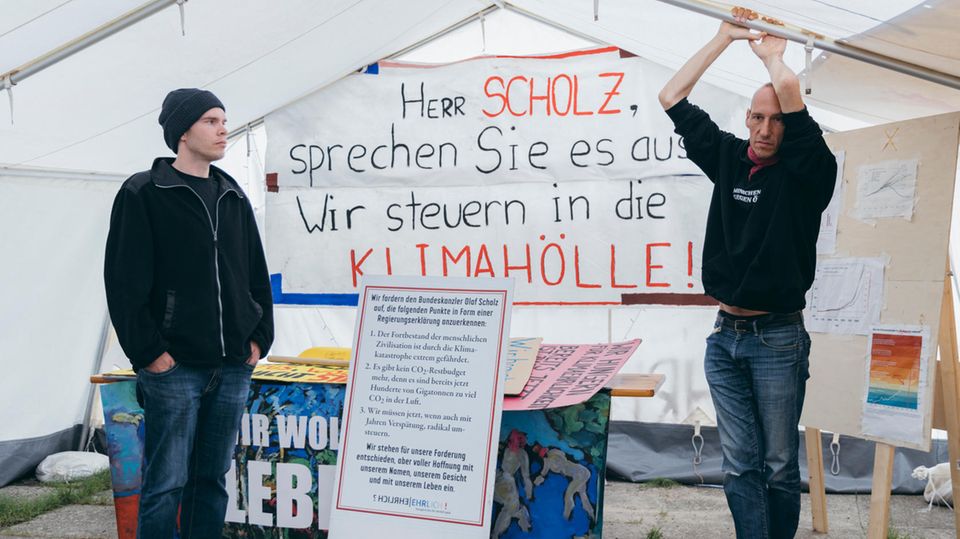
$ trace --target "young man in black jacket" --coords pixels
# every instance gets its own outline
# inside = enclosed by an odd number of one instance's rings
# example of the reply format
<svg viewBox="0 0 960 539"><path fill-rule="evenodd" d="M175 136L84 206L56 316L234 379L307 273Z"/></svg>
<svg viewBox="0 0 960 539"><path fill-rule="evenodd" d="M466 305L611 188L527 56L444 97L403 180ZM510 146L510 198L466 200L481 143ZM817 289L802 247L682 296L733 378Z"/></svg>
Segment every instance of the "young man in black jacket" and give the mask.
<svg viewBox="0 0 960 539"><path fill-rule="evenodd" d="M809 337L803 326L804 295L813 282L821 214L832 196L837 170L836 160L823 140L822 132L804 107L797 77L783 62L785 40L725 22L711 41L685 63L663 89L658 98L683 139L688 156L714 184L703 249L702 279L706 293L721 303L714 329L707 340L704 368L716 410L723 456L724 488L739 538L792 538L797 530L800 505L800 479L798 461L798 425L808 376ZM746 40L768 70L772 82L758 89L746 114L749 142L720 130L707 114L686 100L693 87L712 62L735 40ZM732 14L740 22L757 17L754 12L735 7Z"/></svg>
<svg viewBox="0 0 960 539"><path fill-rule="evenodd" d="M234 179L211 163L224 157L227 141L225 106L210 92L197 89L178 89L167 94L159 118L166 144L178 155L175 159L157 158L151 169L131 176L121 187L114 201L106 250L104 275L109 311L121 345L134 367L145 416L145 458L140 499L137 538L172 538L180 508L180 538L220 537L227 503L224 477L229 468L254 366L273 344L272 291L252 206Z"/></svg>

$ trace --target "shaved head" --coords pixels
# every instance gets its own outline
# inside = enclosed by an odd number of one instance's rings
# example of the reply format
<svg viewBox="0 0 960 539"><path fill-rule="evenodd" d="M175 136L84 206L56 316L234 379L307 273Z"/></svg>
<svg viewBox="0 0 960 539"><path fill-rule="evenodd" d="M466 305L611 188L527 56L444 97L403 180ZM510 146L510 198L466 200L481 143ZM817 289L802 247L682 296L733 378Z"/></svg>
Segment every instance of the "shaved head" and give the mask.
<svg viewBox="0 0 960 539"><path fill-rule="evenodd" d="M782 112L779 100L772 84L768 83L759 88L754 95L746 116L746 125L750 132L749 146L760 159L767 159L773 157L777 152L782 141L784 129L782 121Z"/></svg>

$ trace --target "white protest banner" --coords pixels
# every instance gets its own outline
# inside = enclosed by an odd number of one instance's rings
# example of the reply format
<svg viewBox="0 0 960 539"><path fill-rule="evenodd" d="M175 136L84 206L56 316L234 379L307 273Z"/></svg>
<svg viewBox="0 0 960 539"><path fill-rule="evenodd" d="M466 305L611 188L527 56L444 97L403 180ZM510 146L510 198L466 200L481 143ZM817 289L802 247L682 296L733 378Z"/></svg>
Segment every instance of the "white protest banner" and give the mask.
<svg viewBox="0 0 960 539"><path fill-rule="evenodd" d="M353 348L355 352L349 376L335 491L330 520L331 537L371 537L388 528L399 537L434 537L489 538L497 443L501 413L504 362L507 352L513 283L506 279L459 279L382 277L369 277L363 282Z"/></svg>
<svg viewBox="0 0 960 539"><path fill-rule="evenodd" d="M542 182L625 179L702 173L686 159L683 146L655 96L673 72L639 58L622 58L619 49L611 47L562 55L520 58L484 57L438 67L384 62L375 65L377 74L355 74L266 117L269 142L266 170L277 173L279 187L340 187L488 185L510 182ZM711 92L711 105L729 105L742 126L744 110L731 95Z"/></svg>
<svg viewBox="0 0 960 539"><path fill-rule="evenodd" d="M549 57L525 58L483 58L442 66L414 66L380 62L372 74L354 74L267 117L268 145L267 245L276 303L355 305L361 277L373 274L516 278L517 305L617 305L636 294L703 294L698 272L711 185L687 158L683 145L655 96L672 72L637 57L624 58L615 47ZM692 99L711 113L722 129L742 131L745 100L701 84Z"/></svg>
<svg viewBox="0 0 960 539"><path fill-rule="evenodd" d="M282 293L353 292L363 275L382 274L475 277L514 277L518 284L518 301L530 304L572 303L589 304L620 304L621 294L633 292L677 292L699 289L700 233L689 226L696 222L701 229L710 198L701 181L692 177L670 179L673 209L657 208L642 234L627 234L615 208L628 212L638 196L648 200L651 193L658 206L668 199L658 191L640 191L649 182L585 182L563 187L575 200L575 215L591 218L589 226L555 223L549 204L536 204L544 196L538 184L519 184L509 188L510 198L492 202L484 197L493 194L489 188L430 189L426 200L422 189L393 188L340 190L336 200L385 211L360 212L366 232L340 231L332 234L320 233L316 209L323 207L318 197L329 196L314 189L287 189L274 196L267 225L273 270L282 276ZM430 229L443 223L443 216L426 219L410 215L415 207L444 211L452 205L454 213L467 212L461 222L478 224L442 231Z"/></svg>

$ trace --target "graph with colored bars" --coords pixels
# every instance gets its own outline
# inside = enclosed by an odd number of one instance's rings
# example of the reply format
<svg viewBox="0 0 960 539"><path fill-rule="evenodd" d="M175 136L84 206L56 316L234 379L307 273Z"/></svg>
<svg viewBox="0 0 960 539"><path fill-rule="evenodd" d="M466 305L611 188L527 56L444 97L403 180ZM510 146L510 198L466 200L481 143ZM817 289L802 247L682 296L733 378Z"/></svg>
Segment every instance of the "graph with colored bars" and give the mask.
<svg viewBox="0 0 960 539"><path fill-rule="evenodd" d="M918 409L920 387L922 352L922 337L918 335L903 335L874 333L871 340L870 379L867 398L867 402L871 404L914 410Z"/></svg>

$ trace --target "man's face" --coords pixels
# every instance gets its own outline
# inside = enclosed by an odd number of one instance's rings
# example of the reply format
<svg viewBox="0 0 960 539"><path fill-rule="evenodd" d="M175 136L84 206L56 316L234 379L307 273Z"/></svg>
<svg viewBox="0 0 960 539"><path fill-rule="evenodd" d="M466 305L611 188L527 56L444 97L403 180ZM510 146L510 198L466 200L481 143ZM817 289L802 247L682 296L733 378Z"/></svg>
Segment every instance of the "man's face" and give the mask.
<svg viewBox="0 0 960 539"><path fill-rule="evenodd" d="M749 142L750 146L758 157L762 159L770 158L776 154L782 141L784 131L781 108L774 89L769 86L764 86L757 91L752 99L751 106L746 115L746 126L750 131Z"/></svg>
<svg viewBox="0 0 960 539"><path fill-rule="evenodd" d="M217 106L203 114L184 134L180 140L180 153L185 150L202 159L211 162L222 159L225 154L227 143L226 117L224 111Z"/></svg>

